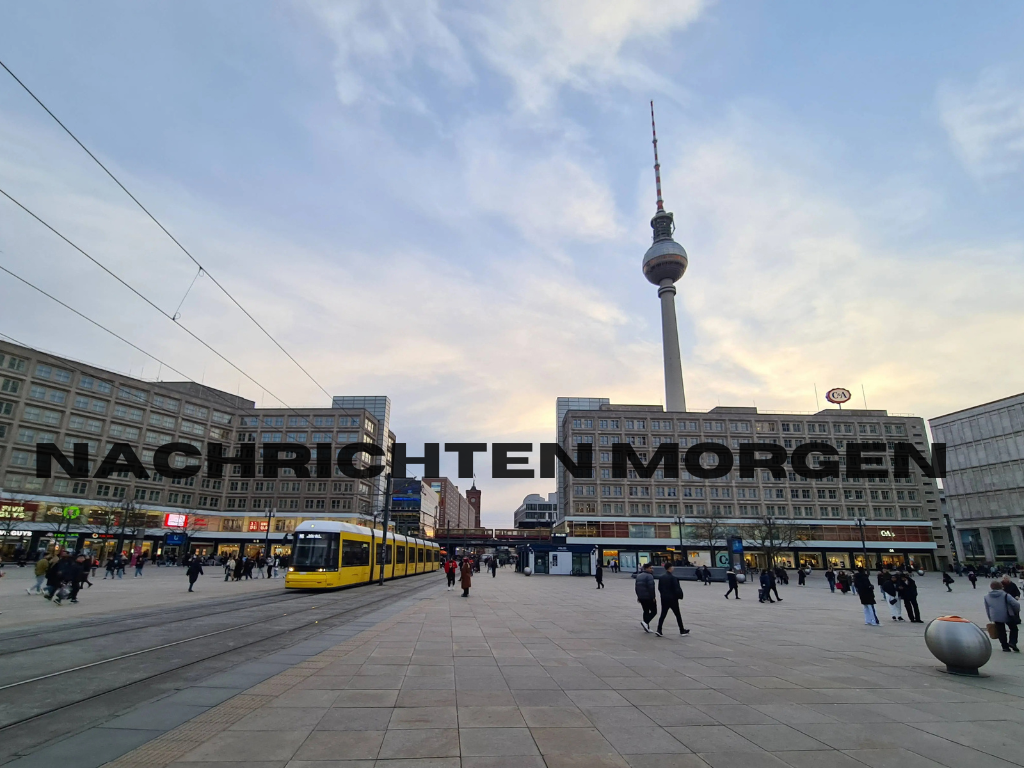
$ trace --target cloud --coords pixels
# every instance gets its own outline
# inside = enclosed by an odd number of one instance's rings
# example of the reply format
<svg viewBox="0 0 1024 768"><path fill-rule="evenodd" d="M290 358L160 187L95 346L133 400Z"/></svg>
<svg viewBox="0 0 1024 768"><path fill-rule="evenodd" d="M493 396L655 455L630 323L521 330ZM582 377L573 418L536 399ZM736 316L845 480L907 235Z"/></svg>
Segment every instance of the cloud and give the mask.
<svg viewBox="0 0 1024 768"><path fill-rule="evenodd" d="M957 154L969 172L980 179L1000 177L1018 173L1024 168L1024 82L1014 81L1005 70L990 69L983 72L973 84L946 82L939 88L937 96L940 117Z"/></svg>
<svg viewBox="0 0 1024 768"><path fill-rule="evenodd" d="M448 85L461 88L478 82L482 69L498 75L510 83L517 105L532 113L550 105L564 86L591 94L616 85L666 91L667 80L643 60L652 46L668 56L670 35L692 24L708 6L706 0L668 0L655 4L639 0L526 0L513 3L474 0L458 3L439 3L426 0L383 4L369 0L343 3L315 2L309 5L336 46L335 74L339 99L348 106L367 99L426 111L426 102L406 81L416 78L418 68L426 68L441 76Z"/></svg>

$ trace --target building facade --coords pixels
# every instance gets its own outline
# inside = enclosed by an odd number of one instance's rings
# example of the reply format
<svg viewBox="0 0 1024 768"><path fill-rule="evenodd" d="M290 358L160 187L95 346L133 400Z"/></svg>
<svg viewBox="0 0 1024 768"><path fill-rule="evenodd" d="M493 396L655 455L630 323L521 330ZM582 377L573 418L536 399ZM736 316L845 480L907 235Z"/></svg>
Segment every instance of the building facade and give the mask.
<svg viewBox="0 0 1024 768"><path fill-rule="evenodd" d="M558 504L558 493L552 493L545 497L538 494L530 494L525 497L522 503L514 512L514 527L524 529L552 527L556 523Z"/></svg>
<svg viewBox="0 0 1024 768"><path fill-rule="evenodd" d="M189 382L149 382L0 341L0 545L7 556L17 545L33 553L56 545L105 552L120 542L152 552L189 549L204 554L260 550L267 540L277 551L288 551L283 538L303 519L322 518L369 524L380 508L377 478L355 479L344 476L332 460L331 476L317 476L316 443L332 443L332 458L341 445L373 442L388 454L384 459L357 453L354 463L360 469L388 463L394 436L388 428L388 398L335 398L333 408L257 408L253 401ZM225 456L238 457L246 447L255 450L256 477L242 477L242 466L226 465L222 479L207 478L206 467L194 477L168 480L153 469L155 449L172 442L191 444L206 454L207 442L223 443ZM89 479L72 479L54 461L52 479L35 477L36 443L54 443L70 458L75 443L89 444ZM283 468L276 479L262 478L263 447L272 444L304 445L311 450L310 478L299 478L293 469ZM92 476L114 442L129 444L150 476L141 480L123 470L101 479ZM175 467L193 466L202 460L177 455L171 460Z"/></svg>
<svg viewBox="0 0 1024 768"><path fill-rule="evenodd" d="M439 496L439 511L437 521L438 530L442 530L448 527L455 529L468 528L473 527L473 511L467 498L461 493L456 485L449 478L444 477L440 478L424 478L423 481L429 485Z"/></svg>
<svg viewBox="0 0 1024 768"><path fill-rule="evenodd" d="M466 497L472 514L473 523L472 528L482 528L481 517L481 509L482 495L480 490L475 487L475 480L472 486L466 493Z"/></svg>
<svg viewBox="0 0 1024 768"><path fill-rule="evenodd" d="M390 517L396 531L404 535L433 538L436 534L440 503L440 497L426 480L395 478L393 481Z"/></svg>
<svg viewBox="0 0 1024 768"><path fill-rule="evenodd" d="M964 563L1012 563L1024 560L1024 393L937 417L929 421L933 440L947 445L947 476L944 482L945 497L956 531L956 547Z"/></svg>
<svg viewBox="0 0 1024 768"><path fill-rule="evenodd" d="M560 399L558 432L562 448L576 457L581 442L593 445L595 469L591 479L575 479L560 467L557 533L566 535L566 545L590 543L606 561L617 558L625 569L646 561L680 560L694 564L726 565L729 561L724 549L728 536L737 536L744 541L744 559L749 566L765 567L767 551L783 566L844 567L911 564L926 569L944 568L949 562L949 544L940 512L936 481L925 476L913 462L908 481L893 478L891 452L895 442L909 442L927 457L924 420L875 410L826 410L813 414L766 414L754 408L716 408L708 412L666 413L661 406L613 405L602 399ZM666 479L661 468L649 479L642 479L631 466L625 479L612 478L613 444L628 443L645 464L662 443L678 443L681 458L687 448L700 443L719 443L737 453L743 443L760 442L783 446L788 451L810 441L828 443L839 449L840 472L823 480L805 480L787 465L784 479L775 480L770 472L759 470L751 480L739 477L738 468L718 480L699 480L680 466L679 479ZM858 441L885 442L891 454L883 459L889 477L884 480L849 479L845 471L845 444ZM591 408L578 407L587 400Z"/></svg>

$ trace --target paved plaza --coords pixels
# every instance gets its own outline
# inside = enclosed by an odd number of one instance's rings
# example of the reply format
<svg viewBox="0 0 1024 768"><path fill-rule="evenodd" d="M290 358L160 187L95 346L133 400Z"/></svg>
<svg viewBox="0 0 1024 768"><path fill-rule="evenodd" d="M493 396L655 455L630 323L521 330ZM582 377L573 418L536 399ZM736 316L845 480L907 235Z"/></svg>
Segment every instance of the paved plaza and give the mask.
<svg viewBox="0 0 1024 768"><path fill-rule="evenodd" d="M0 579L0 629L71 619L102 616L126 611L173 607L263 592L284 592L284 573L275 579L260 579L224 582L223 568L216 566L205 567L193 593L188 593L188 581L184 568L146 565L140 578L134 578L134 569L129 568L122 579L104 579L105 572L101 567L92 578L93 586L82 589L78 604L66 603L59 608L38 595L26 596L26 589L35 585L32 563L23 568L7 563L4 569L6 575Z"/></svg>
<svg viewBox="0 0 1024 768"><path fill-rule="evenodd" d="M784 603L758 605L754 589L744 585L742 602L723 600L724 586L685 583L684 618L692 635L643 633L629 576L608 574L606 590L597 591L591 578L517 575L506 569L495 578L478 575L469 600L439 585L390 616L367 623L338 644L302 657L235 696L217 698L212 687L180 691L175 701L191 701L190 719L149 740L124 734L156 727L156 718L125 715L108 725L109 740L141 745L110 764L117 766L300 768L712 768L901 766L998 767L1024 764L1020 735L1024 721L1024 660L996 650L981 679L945 675L923 645L923 625L886 623L866 628L856 596L832 595L817 574L806 587L781 586ZM955 612L983 624L982 589L974 591L961 579L949 595L933 573L919 579L923 618Z"/></svg>

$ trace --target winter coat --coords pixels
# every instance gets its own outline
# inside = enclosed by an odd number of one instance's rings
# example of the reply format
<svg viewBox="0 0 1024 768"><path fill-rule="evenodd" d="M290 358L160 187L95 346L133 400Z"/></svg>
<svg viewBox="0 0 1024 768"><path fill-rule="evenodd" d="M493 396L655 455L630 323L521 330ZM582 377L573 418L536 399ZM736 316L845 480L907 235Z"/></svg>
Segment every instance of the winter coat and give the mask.
<svg viewBox="0 0 1024 768"><path fill-rule="evenodd" d="M42 576L46 574L50 566L50 561L45 558L40 558L36 563L34 569L35 576Z"/></svg>
<svg viewBox="0 0 1024 768"><path fill-rule="evenodd" d="M635 590L638 600L645 601L656 599L655 582L652 572L642 571L636 576L635 586Z"/></svg>
<svg viewBox="0 0 1024 768"><path fill-rule="evenodd" d="M901 580L900 587L900 596L904 599L912 599L917 597L918 593L918 589L915 580L909 577L904 581Z"/></svg>
<svg viewBox="0 0 1024 768"><path fill-rule="evenodd" d="M772 583L772 579L768 571L762 571L759 578L760 584L762 588L766 590L770 589Z"/></svg>
<svg viewBox="0 0 1024 768"><path fill-rule="evenodd" d="M461 570L461 574L460 585L463 590L468 590L471 586L472 566L469 561L464 561Z"/></svg>
<svg viewBox="0 0 1024 768"><path fill-rule="evenodd" d="M203 568L198 558L193 558L187 569L187 574L190 582L197 580L198 576L203 575Z"/></svg>
<svg viewBox="0 0 1024 768"><path fill-rule="evenodd" d="M684 597L683 592L678 579L671 573L667 572L658 579L658 591L663 605L668 604L674 604Z"/></svg>
<svg viewBox="0 0 1024 768"><path fill-rule="evenodd" d="M857 591L858 596L862 605L875 605L874 587L871 583L870 578L865 574L858 573L854 578L854 585Z"/></svg>
<svg viewBox="0 0 1024 768"><path fill-rule="evenodd" d="M880 590L890 598L890 603L897 595L897 589L896 585L892 579L885 579L880 585Z"/></svg>
<svg viewBox="0 0 1024 768"><path fill-rule="evenodd" d="M984 599L986 614L991 622L1009 624L1013 618L1019 619L1020 613L1020 604L1017 600L1001 589L989 592Z"/></svg>
<svg viewBox="0 0 1024 768"><path fill-rule="evenodd" d="M737 574L731 571L726 573L727 577L729 588L735 588L738 584L737 578Z"/></svg>
<svg viewBox="0 0 1024 768"><path fill-rule="evenodd" d="M1011 581L1009 582L1004 582L1003 587L1004 591L1008 593L1012 597L1019 600L1021 596L1021 593L1018 587Z"/></svg>
<svg viewBox="0 0 1024 768"><path fill-rule="evenodd" d="M828 570L825 575L827 581L834 584L836 581L836 575L834 571Z"/></svg>

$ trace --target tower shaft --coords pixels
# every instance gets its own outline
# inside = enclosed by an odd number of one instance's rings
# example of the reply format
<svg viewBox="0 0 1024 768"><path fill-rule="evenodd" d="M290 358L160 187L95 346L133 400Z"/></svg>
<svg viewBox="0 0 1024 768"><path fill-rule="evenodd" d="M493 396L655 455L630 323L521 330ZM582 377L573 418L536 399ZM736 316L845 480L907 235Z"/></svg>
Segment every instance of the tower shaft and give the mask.
<svg viewBox="0 0 1024 768"><path fill-rule="evenodd" d="M681 365L681 358L675 307L675 288L670 280L663 280L659 290L659 296L661 304L661 313L663 340L664 371L666 394L666 412L686 412L685 396Z"/></svg>

